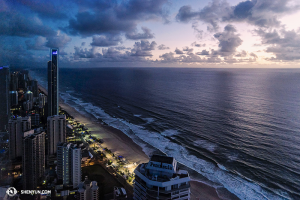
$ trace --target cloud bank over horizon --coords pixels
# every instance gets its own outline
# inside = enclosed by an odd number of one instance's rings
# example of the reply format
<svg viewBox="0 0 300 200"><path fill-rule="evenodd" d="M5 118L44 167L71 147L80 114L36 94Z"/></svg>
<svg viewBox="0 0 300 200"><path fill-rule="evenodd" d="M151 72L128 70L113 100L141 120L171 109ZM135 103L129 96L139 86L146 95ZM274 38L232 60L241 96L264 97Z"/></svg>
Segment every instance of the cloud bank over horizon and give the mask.
<svg viewBox="0 0 300 200"><path fill-rule="evenodd" d="M209 0L200 2L193 0L175 2L164 0L157 0L95 1L91 0L83 1L75 0L55 1L18 0L14 1L0 0L0 40L3 47L0 51L0 65L7 65L31 67L45 67L49 57L49 48L59 48L60 56L60 67L101 67L120 66L133 67L142 66L205 67L230 67L234 66L243 67L262 67L266 66L299 67L300 55L300 25L292 19L300 17L300 3L295 0L251 0L238 2L234 0Z"/></svg>

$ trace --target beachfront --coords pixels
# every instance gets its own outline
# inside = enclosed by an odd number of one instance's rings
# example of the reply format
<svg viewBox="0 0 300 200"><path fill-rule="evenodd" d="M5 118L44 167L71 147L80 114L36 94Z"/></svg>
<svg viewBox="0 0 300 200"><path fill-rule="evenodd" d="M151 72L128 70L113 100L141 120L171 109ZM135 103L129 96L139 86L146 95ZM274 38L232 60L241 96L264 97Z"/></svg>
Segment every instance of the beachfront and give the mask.
<svg viewBox="0 0 300 200"><path fill-rule="evenodd" d="M104 141L101 146L110 150L113 154L123 156L128 162L130 164L136 163L137 165L141 163L145 163L149 161L149 157L144 153L141 147L137 145L134 141L125 134L119 130L109 126L104 125L85 116L80 113L72 107L65 103L61 99L59 104L62 110L66 111L70 115L74 117L74 121L81 122L79 123L84 124L92 136L102 139ZM191 199L216 200L220 199L217 193L216 189L206 184L195 181L191 181ZM47 90L39 85L40 90L47 94ZM236 196L232 195L229 199L238 199ZM130 168L130 172L131 174L135 168ZM105 166L104 169L109 170L105 168Z"/></svg>

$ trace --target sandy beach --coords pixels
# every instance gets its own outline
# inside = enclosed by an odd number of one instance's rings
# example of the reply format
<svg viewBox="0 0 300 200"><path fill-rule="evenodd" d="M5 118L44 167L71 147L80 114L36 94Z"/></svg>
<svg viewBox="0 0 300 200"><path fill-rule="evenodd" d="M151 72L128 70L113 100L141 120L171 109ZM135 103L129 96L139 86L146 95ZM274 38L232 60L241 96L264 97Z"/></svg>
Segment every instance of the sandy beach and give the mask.
<svg viewBox="0 0 300 200"><path fill-rule="evenodd" d="M149 157L143 152L140 146L133 142L134 141L121 131L112 127L98 123L85 116L81 114L74 108L66 104L61 100L60 100L59 104L61 108L75 118L73 119L85 125L91 133L93 135L99 138L103 139L104 142L102 146L107 148L117 155L121 155L126 158L129 162L133 163L136 162L137 164L141 163L145 163L149 161ZM208 200L220 200L221 198L219 197L215 188L200 182L195 181L191 181L191 199ZM39 85L40 90L47 94L47 91L43 87ZM238 199L233 195L233 199Z"/></svg>

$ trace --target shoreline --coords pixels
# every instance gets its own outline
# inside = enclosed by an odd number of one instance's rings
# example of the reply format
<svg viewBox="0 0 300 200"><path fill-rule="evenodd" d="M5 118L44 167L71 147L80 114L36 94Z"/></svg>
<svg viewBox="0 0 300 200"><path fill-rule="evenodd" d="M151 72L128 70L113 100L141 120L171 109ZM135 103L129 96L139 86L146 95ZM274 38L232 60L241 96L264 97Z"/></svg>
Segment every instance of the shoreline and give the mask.
<svg viewBox="0 0 300 200"><path fill-rule="evenodd" d="M59 102L59 106L64 110L70 115L77 121L85 125L91 133L91 135L101 138L104 142L102 146L106 147L117 155L121 155L126 158L129 162L138 164L145 163L149 161L149 157L145 153L142 148L123 132L115 128L108 125L104 125L82 114L74 108L67 104L66 105L60 97ZM217 189L209 185L196 180L191 179L190 183L191 199L208 200L221 200L225 198L219 197ZM38 83L38 88L46 95L48 94L46 89ZM234 195L227 190L230 194L228 199L239 200L239 198Z"/></svg>

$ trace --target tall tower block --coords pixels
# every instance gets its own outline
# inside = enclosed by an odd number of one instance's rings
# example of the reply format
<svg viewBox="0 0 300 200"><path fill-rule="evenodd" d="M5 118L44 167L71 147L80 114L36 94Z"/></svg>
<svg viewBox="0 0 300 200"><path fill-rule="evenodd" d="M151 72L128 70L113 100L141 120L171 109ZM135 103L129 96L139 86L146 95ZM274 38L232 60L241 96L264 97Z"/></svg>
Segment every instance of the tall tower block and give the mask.
<svg viewBox="0 0 300 200"><path fill-rule="evenodd" d="M58 115L59 111L59 105L58 97L59 99L58 90L59 86L58 67L58 49L54 48L50 51L51 53L50 58L51 56L51 61L48 61L48 116Z"/></svg>

